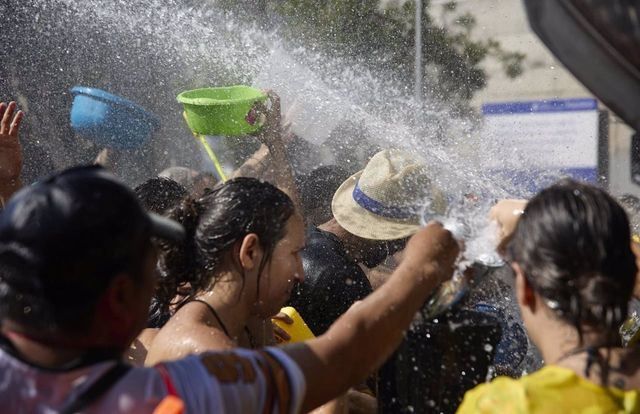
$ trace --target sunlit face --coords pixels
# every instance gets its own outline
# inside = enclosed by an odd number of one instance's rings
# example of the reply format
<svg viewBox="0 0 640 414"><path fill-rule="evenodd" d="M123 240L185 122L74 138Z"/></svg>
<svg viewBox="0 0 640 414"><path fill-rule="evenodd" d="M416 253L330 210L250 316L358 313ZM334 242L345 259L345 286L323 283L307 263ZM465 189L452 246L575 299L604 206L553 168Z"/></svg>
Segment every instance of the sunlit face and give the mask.
<svg viewBox="0 0 640 414"><path fill-rule="evenodd" d="M296 212L288 221L285 227L285 236L276 244L270 260L266 266L260 280L260 315L265 318L275 315L287 302L296 284L303 281L304 277L302 265L301 253L305 244L304 224L301 216Z"/></svg>

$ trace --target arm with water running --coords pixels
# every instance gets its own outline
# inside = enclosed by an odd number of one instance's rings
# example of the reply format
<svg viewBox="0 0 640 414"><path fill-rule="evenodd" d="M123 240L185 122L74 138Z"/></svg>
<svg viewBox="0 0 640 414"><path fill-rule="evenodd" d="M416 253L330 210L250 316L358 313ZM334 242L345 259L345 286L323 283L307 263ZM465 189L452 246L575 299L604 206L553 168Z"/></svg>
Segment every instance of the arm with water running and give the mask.
<svg viewBox="0 0 640 414"><path fill-rule="evenodd" d="M354 384L364 381L369 374L380 366L399 344L411 321L430 293L442 282L449 279L453 275L454 263L459 251L458 245L450 233L438 223L432 222L412 238L407 246L404 260L386 283L361 302L357 303L334 323L326 333L313 340L283 348L300 366L307 383L307 394L304 399L303 410L308 411L345 392Z"/></svg>
<svg viewBox="0 0 640 414"><path fill-rule="evenodd" d="M271 102L271 107L266 113L266 120L258 137L263 144L268 148L270 157L270 170L274 177L275 183L278 187L289 196L296 207L300 211L301 204L291 165L288 158L283 138L283 130L282 126L280 98L272 91L267 91Z"/></svg>

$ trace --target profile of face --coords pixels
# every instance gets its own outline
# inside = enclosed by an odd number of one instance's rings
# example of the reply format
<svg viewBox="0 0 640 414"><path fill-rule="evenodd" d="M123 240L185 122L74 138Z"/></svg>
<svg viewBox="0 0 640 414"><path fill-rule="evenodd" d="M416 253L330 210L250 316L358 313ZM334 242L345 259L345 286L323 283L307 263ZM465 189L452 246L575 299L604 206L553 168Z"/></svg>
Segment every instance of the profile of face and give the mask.
<svg viewBox="0 0 640 414"><path fill-rule="evenodd" d="M267 263L260 278L259 309L260 316L264 318L270 317L278 313L283 306L287 303L296 284L304 281L301 253L305 245L304 223L302 217L296 213L289 218L286 224L284 237L278 241L274 248L270 259Z"/></svg>

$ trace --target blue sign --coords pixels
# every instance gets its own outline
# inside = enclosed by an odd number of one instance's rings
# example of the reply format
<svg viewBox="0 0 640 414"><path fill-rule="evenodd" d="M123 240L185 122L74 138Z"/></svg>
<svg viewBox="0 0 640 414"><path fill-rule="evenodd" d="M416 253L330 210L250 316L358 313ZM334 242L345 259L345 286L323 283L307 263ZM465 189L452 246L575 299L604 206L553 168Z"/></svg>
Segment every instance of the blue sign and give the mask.
<svg viewBox="0 0 640 414"><path fill-rule="evenodd" d="M482 112L484 115L507 114L539 113L550 112L585 111L592 111L597 110L597 100L590 98L578 98L576 99L550 100L536 101L507 102L501 103L490 103L482 105Z"/></svg>
<svg viewBox="0 0 640 414"><path fill-rule="evenodd" d="M551 184L560 177L567 176L594 183L598 182L598 150L599 128L598 103L594 98L576 98L533 101L490 103L481 106L485 119L484 138L497 143L498 148L504 148L517 154L517 160L508 158L498 159L490 168L498 175L514 184L515 188L524 192L535 192Z"/></svg>

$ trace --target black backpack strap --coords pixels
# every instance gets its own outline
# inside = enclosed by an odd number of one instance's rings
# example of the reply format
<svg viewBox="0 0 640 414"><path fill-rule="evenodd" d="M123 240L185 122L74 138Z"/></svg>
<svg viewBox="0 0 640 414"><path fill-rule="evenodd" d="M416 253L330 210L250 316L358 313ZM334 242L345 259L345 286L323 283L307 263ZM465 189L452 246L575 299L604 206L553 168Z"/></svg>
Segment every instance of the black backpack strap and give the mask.
<svg viewBox="0 0 640 414"><path fill-rule="evenodd" d="M96 381L73 400L63 406L59 412L59 414L75 414L89 406L96 401L107 391L131 369L131 366L119 362L109 369Z"/></svg>

